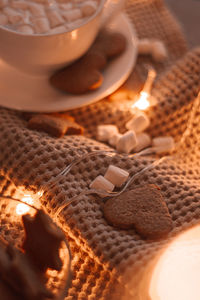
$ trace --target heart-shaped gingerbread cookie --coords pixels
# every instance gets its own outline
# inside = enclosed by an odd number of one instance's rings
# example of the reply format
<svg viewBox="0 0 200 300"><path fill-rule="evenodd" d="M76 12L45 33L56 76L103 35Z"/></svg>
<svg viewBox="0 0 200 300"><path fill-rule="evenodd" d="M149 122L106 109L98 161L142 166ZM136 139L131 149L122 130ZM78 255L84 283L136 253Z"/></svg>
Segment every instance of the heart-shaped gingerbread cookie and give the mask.
<svg viewBox="0 0 200 300"><path fill-rule="evenodd" d="M167 235L172 229L172 219L169 213L168 208L159 189L154 185L144 185L132 190L125 192L116 198L111 198L104 204L103 209L104 215L107 221L112 225L118 228L122 229L126 229L135 228L138 233L145 238L152 239L158 239L163 237Z"/></svg>
<svg viewBox="0 0 200 300"><path fill-rule="evenodd" d="M99 34L97 38L94 43L85 55L70 65L56 72L51 76L49 80L51 85L57 89L66 92L73 94L82 94L90 91L95 90L101 86L103 82L103 75L102 71L106 66L111 59L113 59L125 51L126 47L126 40L125 36L120 33L116 32L111 32L107 30L102 30Z"/></svg>

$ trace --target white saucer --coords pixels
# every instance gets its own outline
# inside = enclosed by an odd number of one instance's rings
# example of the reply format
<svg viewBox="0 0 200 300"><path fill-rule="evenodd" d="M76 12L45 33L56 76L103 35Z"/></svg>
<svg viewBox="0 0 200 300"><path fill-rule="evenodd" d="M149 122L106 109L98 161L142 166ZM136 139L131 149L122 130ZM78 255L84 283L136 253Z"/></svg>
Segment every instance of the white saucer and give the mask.
<svg viewBox="0 0 200 300"><path fill-rule="evenodd" d="M102 85L98 90L82 95L74 95L61 93L52 87L50 85L47 77L41 77L31 76L21 72L9 66L0 60L0 105L8 108L26 111L43 112L48 112L69 110L90 104L99 100L107 96L113 92L123 84L130 74L136 61L137 55L137 38L133 26L124 14L121 14L108 26L110 30L121 32L127 38L127 47L125 52L120 56L111 62L104 71L104 81Z"/></svg>

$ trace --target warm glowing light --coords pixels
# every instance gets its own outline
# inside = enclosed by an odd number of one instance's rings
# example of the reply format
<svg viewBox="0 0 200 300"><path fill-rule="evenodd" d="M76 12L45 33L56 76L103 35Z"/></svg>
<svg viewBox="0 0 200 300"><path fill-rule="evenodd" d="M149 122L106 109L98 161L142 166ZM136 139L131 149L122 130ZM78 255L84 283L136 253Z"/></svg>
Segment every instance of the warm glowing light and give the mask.
<svg viewBox="0 0 200 300"><path fill-rule="evenodd" d="M71 33L72 39L75 40L77 39L77 30L73 30Z"/></svg>
<svg viewBox="0 0 200 300"><path fill-rule="evenodd" d="M137 108L141 110L146 110L150 105L150 103L148 99L149 98L149 94L146 92L141 92L140 95L139 99L132 105L132 108Z"/></svg>
<svg viewBox="0 0 200 300"><path fill-rule="evenodd" d="M154 270L151 282L150 289L150 296L152 300L199 300L200 298L200 253L200 226L196 226L183 234L174 241L165 252L159 261Z"/></svg>
<svg viewBox="0 0 200 300"><path fill-rule="evenodd" d="M18 215L22 215L27 213L30 209L31 208L27 205L22 203L19 203L16 208L16 212ZM30 196L32 195L27 194L25 195L21 198L21 200L22 202L27 203L31 205L33 205L34 202L32 197Z"/></svg>
<svg viewBox="0 0 200 300"><path fill-rule="evenodd" d="M41 190L42 191L38 191L37 194L38 197L42 197L44 192Z"/></svg>

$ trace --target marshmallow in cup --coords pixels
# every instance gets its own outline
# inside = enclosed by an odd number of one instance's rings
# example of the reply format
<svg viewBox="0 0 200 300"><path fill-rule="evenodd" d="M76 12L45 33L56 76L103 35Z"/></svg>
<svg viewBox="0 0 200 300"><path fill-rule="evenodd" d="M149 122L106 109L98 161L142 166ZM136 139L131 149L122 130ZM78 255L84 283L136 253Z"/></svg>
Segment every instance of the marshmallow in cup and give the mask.
<svg viewBox="0 0 200 300"><path fill-rule="evenodd" d="M1 44L0 53L2 61L30 75L48 76L58 69L68 65L82 56L90 47L98 34L99 30L107 23L118 13L122 10L124 4L124 0L99 0L98 6L96 8L95 12L88 17L78 20L74 20L71 23L74 27L65 26L66 30L63 32L64 28L64 24L61 23L62 19L73 18L69 13L67 17L64 14L56 19L60 25L57 26L58 30L54 28L50 29L49 25L55 16L53 18L53 9L49 14L49 19L42 17L42 10L40 11L41 15L36 18L33 22L37 28L46 28L41 30L41 32L46 30L46 33L35 33L27 23L20 22L19 31L5 25L0 25L0 36ZM54 0L54 3L65 6L70 5L69 1ZM51 1L53 0L35 0L34 4L39 4ZM32 11L36 13L37 8L32 8ZM81 0L73 0L77 2Z"/></svg>

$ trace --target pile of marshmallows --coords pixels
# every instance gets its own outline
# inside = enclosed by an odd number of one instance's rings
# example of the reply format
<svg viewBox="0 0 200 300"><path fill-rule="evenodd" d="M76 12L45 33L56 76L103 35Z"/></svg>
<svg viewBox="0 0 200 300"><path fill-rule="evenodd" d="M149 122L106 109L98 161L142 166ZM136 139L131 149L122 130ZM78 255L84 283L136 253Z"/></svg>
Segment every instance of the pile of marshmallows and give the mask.
<svg viewBox="0 0 200 300"><path fill-rule="evenodd" d="M150 146L152 146L153 151L157 153L169 152L173 150L175 146L174 139L170 136L159 137L151 138L148 134L144 132L150 125L150 121L147 115L143 112L139 110L136 110L135 114L132 119L127 122L125 126L127 130L124 134L119 133L117 126L111 124L105 125L99 125L97 128L97 140L102 142L106 142L116 149L119 152L128 154L132 152L138 152Z"/></svg>
<svg viewBox="0 0 200 300"><path fill-rule="evenodd" d="M27 34L43 34L45 33L52 34L65 32L72 29L80 26L84 21L95 13L99 5L98 0L73 0L69 1L63 0L0 0L0 24L12 30Z"/></svg>
<svg viewBox="0 0 200 300"><path fill-rule="evenodd" d="M106 125L99 125L97 128L97 137L99 141L108 142L111 146L116 147L118 152L122 152L128 154L131 152L138 152L152 145L151 149L155 152L158 153L168 152L173 150L175 146L174 140L171 136L157 137L152 139L147 133L143 132L150 125L150 121L147 115L143 112L138 110L132 119L126 123L126 128L128 129L124 134L120 134L118 128L114 125L110 124ZM130 174L126 171L113 165L110 165L107 170L104 176L100 175L95 178L90 185L90 188L93 189L100 190L108 192L112 192L115 187L121 187L127 180Z"/></svg>
<svg viewBox="0 0 200 300"><path fill-rule="evenodd" d="M170 136L158 137L152 139L148 134L144 132L150 125L150 121L147 115L143 112L139 110L135 110L135 114L132 119L127 122L126 127L127 131L123 134L119 133L117 126L111 124L105 125L99 125L97 128L97 140L108 143L118 151L124 153L128 154L132 152L138 152L146 148L151 146L151 148L154 152L159 153L167 152L172 151L175 147L174 139ZM112 192L115 187L121 187L127 180L130 174L126 171L113 165L110 165L107 170L104 176L100 175L98 176L91 182L90 187L91 189L102 190L108 192ZM168 55L167 50L165 46L162 41L158 40L148 39L141 39L138 44L138 50L139 54L146 55L151 55L154 61L159 62L163 62L167 59Z"/></svg>

